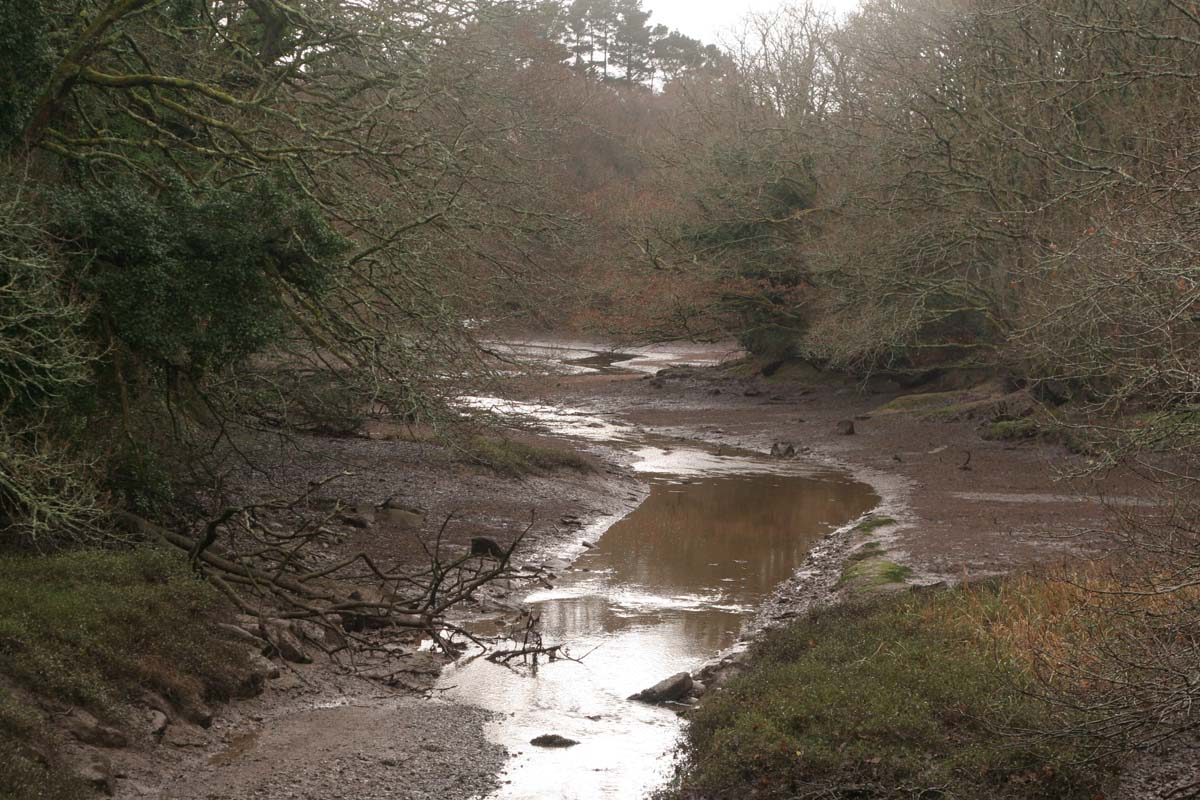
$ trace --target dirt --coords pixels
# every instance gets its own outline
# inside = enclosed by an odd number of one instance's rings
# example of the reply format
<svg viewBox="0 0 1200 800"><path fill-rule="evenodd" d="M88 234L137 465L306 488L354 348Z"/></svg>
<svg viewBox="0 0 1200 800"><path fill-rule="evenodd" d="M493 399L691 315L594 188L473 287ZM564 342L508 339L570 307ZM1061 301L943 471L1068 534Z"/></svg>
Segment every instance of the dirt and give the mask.
<svg viewBox="0 0 1200 800"><path fill-rule="evenodd" d="M666 436L768 452L777 441L793 444L799 458L847 471L872 486L882 500L879 510L898 523L875 532L893 559L914 569L913 582L927 584L980 577L1099 551L1106 509L1088 498L1096 492L1135 502L1138 488L1121 475L1085 482L1063 476L1086 465L1082 457L1036 439L1014 443L982 441L978 418L953 421L879 411L901 391L872 392L841 381L796 381L683 370L668 378L606 373L511 381L513 397L581 407ZM506 754L483 735L487 713L428 696L432 681L417 677L392 690L321 662L287 669L261 697L225 708L210 730L189 727L115 756L119 795L171 798L464 798L483 795L494 785ZM506 543L535 518L526 559L572 558L582 544L639 503L646 488L619 465L620 455L595 444L585 445L599 461L588 474L566 469L519 479L500 476L427 443L402 441L376 434L375 438L312 438L276 451L269 482L259 473L238 475L250 494L285 496L334 471L352 472L327 490L376 517L368 528L346 527L347 549L361 548L386 561L414 559L418 530L426 534L454 511L445 539L447 547L466 547L472 536L487 535ZM777 623L831 597L852 540L844 534L831 536L761 612L758 625ZM853 420L855 435L839 435L838 422ZM384 503L411 513L398 516L378 513ZM423 655L412 656L430 673L437 670Z"/></svg>

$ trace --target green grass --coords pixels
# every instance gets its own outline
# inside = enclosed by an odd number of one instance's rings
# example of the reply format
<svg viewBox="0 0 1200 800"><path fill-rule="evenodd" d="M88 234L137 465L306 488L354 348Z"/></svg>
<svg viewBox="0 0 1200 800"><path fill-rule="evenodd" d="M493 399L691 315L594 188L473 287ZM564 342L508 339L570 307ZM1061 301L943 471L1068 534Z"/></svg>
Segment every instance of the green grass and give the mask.
<svg viewBox="0 0 1200 800"><path fill-rule="evenodd" d="M870 552L858 551L843 571L837 584L837 588L848 588L856 592L867 592L887 587L902 585L912 576L913 572L910 568L882 558L882 549L877 546Z"/></svg>
<svg viewBox="0 0 1200 800"><path fill-rule="evenodd" d="M941 409L969 400L975 396L971 392L960 390L911 394L898 397L878 408L874 413L879 414L898 413Z"/></svg>
<svg viewBox="0 0 1200 800"><path fill-rule="evenodd" d="M1065 722L1063 713L1035 698L1022 675L1009 662L995 658L980 640L938 611L938 606L960 602L958 591L898 595L821 611L765 638L752 652L749 672L731 681L725 690L710 693L689 721L682 750L683 771L662 798L728 800L752 797L764 800L946 798L990 800L1093 798L1105 777L1093 766L1076 766L1083 751L1071 740L1008 735L1013 732L1053 730Z"/></svg>
<svg viewBox="0 0 1200 800"><path fill-rule="evenodd" d="M867 518L855 526L853 530L860 533L867 534L884 527L896 525L897 521L893 518L886 516L876 516L874 515Z"/></svg>
<svg viewBox="0 0 1200 800"><path fill-rule="evenodd" d="M467 448L472 457L497 472L505 475L516 476L548 472L560 469L570 469L582 472L590 472L596 470L593 462L583 455L567 447L536 445L510 439L479 436L468 441Z"/></svg>
<svg viewBox="0 0 1200 800"><path fill-rule="evenodd" d="M0 691L0 752L18 754L14 759L0 759L0 798L54 798L74 796L69 782L60 782L30 754L30 744L38 739L42 716L23 696L40 696L59 703L80 706L120 726L122 702L150 689L178 704L229 698L236 692L245 649L220 637L213 624L225 611L225 601L213 588L190 572L178 554L148 548L123 552L82 551L46 556L0 557L0 685L12 688Z"/></svg>
<svg viewBox="0 0 1200 800"><path fill-rule="evenodd" d="M983 439L993 441L1012 441L1035 438L1044 433L1041 426L1035 419L1029 418L1020 419L996 421L987 425L981 433Z"/></svg>

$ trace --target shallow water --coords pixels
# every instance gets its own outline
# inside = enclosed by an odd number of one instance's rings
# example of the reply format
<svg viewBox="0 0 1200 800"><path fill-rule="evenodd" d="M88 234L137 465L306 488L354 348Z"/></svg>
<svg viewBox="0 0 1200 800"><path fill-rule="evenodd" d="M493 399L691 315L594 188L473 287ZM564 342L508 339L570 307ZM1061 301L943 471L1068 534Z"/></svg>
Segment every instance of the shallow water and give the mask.
<svg viewBox="0 0 1200 800"><path fill-rule="evenodd" d="M496 798L515 800L638 798L668 778L680 723L673 710L629 701L625 698L671 674L695 668L736 641L743 622L777 585L789 577L821 536L872 508L877 499L868 487L834 473L809 473L765 459L646 447L644 464L674 471L649 475L652 493L638 509L616 524L561 577L554 589L538 591L527 598L539 620L545 643L565 642L582 663L563 661L543 665L533 676L478 659L447 670L441 681L453 698L489 708L501 715L488 734L515 753ZM530 738L552 732L581 742L570 749L550 750L530 746ZM801 474L780 474L785 468Z"/></svg>

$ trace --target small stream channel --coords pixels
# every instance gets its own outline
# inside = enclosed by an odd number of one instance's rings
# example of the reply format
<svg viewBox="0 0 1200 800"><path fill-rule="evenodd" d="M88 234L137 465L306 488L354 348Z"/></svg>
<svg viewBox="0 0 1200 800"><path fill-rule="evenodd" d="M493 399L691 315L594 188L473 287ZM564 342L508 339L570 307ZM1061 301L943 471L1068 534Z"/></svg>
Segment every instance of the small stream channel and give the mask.
<svg viewBox="0 0 1200 800"><path fill-rule="evenodd" d="M874 507L878 500L869 487L843 474L745 452L663 441L582 411L527 405L500 409L538 421L557 434L604 441L629 452L633 466L650 485L649 495L633 512L613 524L558 577L553 589L540 589L525 597L547 643L568 643L570 654L583 660L546 663L535 674L468 658L443 672L441 686L451 698L496 712L488 734L513 753L495 800L634 800L670 778L673 751L682 726L674 709L628 701L627 697L671 674L698 667L738 641L742 626L774 589L797 569L817 540ZM581 742L567 749L543 749L528 744L532 738L550 732ZM602 353L580 356L573 351L572 365L605 367ZM502 404L480 399L474 404L498 407Z"/></svg>

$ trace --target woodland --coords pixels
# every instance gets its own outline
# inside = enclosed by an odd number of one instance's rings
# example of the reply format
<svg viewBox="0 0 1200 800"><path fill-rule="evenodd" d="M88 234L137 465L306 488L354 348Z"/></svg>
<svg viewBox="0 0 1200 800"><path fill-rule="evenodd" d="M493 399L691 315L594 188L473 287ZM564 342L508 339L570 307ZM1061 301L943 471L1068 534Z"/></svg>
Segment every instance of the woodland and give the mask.
<svg viewBox="0 0 1200 800"><path fill-rule="evenodd" d="M586 332L641 341L734 339L765 364L799 361L864 382L881 375L911 387L948 374L997 377L1037 398L1037 421L1007 420L1021 436L1053 436L1088 454L1088 471L1128 470L1152 487L1153 503L1121 520L1122 555L1098 574L1092 623L1109 632L1083 657L1044 679L1059 701L1089 712L1074 734L1124 750L1191 735L1200 688L1200 176L1200 6L1192 0L869 0L843 18L799 2L745 21L717 43L701 42L659 24L640 0L0 0L0 556L14 574L72 570L101 585L147 569L202 607L192 572L245 611L266 596L300 618L378 614L429 631L451 605L508 568L482 574L436 560L393 602L367 603L331 588L297 555L307 527L281 540L254 526L255 509L232 501L228 464L254 459L245 437L343 431L366 412L433 430L444 443L485 461L454 400L493 381L497 364L480 329ZM6 622L0 640L0 737L29 738L33 724L5 693L45 668L22 660L27 630ZM235 523L262 545L255 561L231 562L208 548ZM167 545L146 566L121 562L150 539ZM4 780L17 787L38 769L35 760ZM396 582L376 564L356 562L354 568Z"/></svg>

